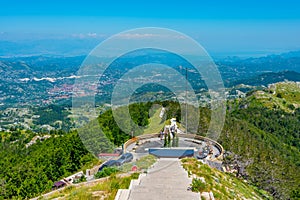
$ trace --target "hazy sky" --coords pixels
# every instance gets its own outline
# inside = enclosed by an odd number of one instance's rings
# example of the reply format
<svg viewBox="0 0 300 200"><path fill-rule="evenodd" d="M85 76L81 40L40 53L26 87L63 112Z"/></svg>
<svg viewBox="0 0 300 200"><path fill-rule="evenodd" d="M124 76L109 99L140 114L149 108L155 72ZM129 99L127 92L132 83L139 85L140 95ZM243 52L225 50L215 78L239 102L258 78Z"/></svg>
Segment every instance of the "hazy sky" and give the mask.
<svg viewBox="0 0 300 200"><path fill-rule="evenodd" d="M99 0L95 1L89 0L82 1L34 0L19 1L13 0L0 0L0 40L14 40L62 39L76 38L81 39L104 39L115 33L129 29L146 26L171 28L189 35L197 40L207 49L214 52L280 52L300 49L300 2L295 0L275 1L265 1L253 0L249 1L223 0L188 0L184 1L154 0L149 1L143 0L103 1Z"/></svg>

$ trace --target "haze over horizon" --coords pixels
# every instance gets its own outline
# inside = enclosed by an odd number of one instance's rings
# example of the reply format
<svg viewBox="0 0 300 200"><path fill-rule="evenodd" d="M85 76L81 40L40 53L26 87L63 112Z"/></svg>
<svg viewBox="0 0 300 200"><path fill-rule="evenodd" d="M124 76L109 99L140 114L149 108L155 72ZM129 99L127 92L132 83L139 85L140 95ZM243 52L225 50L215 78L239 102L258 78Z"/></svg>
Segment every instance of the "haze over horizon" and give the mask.
<svg viewBox="0 0 300 200"><path fill-rule="evenodd" d="M229 2L217 1L192 1L188 4L184 2L160 1L156 0L146 3L142 3L136 0L123 2L122 1L102 2L93 0L81 1L75 4L67 1L61 2L57 0L40 2L36 0L22 1L13 0L0 3L0 47L9 50L1 52L0 56L11 55L25 55L37 54L40 50L42 54L51 54L74 55L86 54L100 42L114 34L130 29L142 27L161 27L174 29L190 36L200 43L211 55L242 55L257 56L275 53L281 53L300 49L300 21L299 2L290 0L281 3L277 1L271 3L257 1L246 2L234 1ZM11 46L15 49L19 49L19 52L9 51ZM16 48L18 45L24 48Z"/></svg>

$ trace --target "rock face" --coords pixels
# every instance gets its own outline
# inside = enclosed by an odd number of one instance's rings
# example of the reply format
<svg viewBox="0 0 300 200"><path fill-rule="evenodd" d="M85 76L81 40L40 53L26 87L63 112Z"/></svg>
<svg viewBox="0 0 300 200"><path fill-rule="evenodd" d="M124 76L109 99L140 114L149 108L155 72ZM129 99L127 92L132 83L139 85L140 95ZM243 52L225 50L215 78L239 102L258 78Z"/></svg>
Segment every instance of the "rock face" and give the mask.
<svg viewBox="0 0 300 200"><path fill-rule="evenodd" d="M131 189L129 197L130 200L137 200L144 199L142 200L166 199L170 199L174 200L176 199L180 200L184 199L195 200L200 200L200 195L191 191L188 191L188 187L190 186L192 180L189 178L187 173L182 167L179 159L162 158L158 160L154 167L149 170L148 174L141 179L139 185L134 185Z"/></svg>

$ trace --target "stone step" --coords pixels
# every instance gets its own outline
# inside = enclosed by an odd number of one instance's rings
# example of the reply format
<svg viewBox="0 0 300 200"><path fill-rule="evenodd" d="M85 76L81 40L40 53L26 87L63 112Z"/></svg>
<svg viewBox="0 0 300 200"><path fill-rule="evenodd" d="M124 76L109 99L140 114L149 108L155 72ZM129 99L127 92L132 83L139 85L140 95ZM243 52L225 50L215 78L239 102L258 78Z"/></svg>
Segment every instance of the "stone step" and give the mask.
<svg viewBox="0 0 300 200"><path fill-rule="evenodd" d="M183 187L180 185L188 185L188 186L190 185L190 181L183 181L177 180L172 183L168 182L170 181L165 180L157 182L153 181L149 181L151 180L147 181L142 181L140 185L145 186L150 186L156 188L160 188L165 186L166 187L170 185L170 186L174 187L178 186L179 187Z"/></svg>
<svg viewBox="0 0 300 200"><path fill-rule="evenodd" d="M118 200L127 200L128 199L130 194L130 190L126 189L119 189L116 195L115 199Z"/></svg>
<svg viewBox="0 0 300 200"><path fill-rule="evenodd" d="M171 193L166 193L163 191L154 191L156 192L150 191L152 195L144 195L146 194L144 193L148 191L136 191L136 192L130 194L129 200L164 200L169 199L188 200L198 200L200 199L200 195L197 193L177 193L179 192Z"/></svg>
<svg viewBox="0 0 300 200"><path fill-rule="evenodd" d="M179 200L184 200L186 199L191 200L195 199L200 200L200 194L189 191L187 189L190 185L192 181L188 176L187 172L182 168L181 163L179 159L159 159L157 163L149 170L147 174L140 178L139 184L132 184L132 187L130 191L129 198L131 200L159 200L172 199Z"/></svg>

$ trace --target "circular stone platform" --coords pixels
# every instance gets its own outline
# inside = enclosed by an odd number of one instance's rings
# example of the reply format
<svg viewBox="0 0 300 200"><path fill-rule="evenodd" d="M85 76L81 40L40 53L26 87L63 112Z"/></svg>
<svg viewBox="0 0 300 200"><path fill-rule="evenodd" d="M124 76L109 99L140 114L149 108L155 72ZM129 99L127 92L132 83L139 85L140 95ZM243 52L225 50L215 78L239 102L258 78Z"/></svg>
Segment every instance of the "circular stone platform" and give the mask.
<svg viewBox="0 0 300 200"><path fill-rule="evenodd" d="M213 159L219 156L221 153L220 149L215 145L210 142L193 138L191 138L179 137L178 143L178 147L171 147L167 149L184 149L184 148L188 149L193 148L194 150L194 157L198 158L197 157L198 154L199 156L199 152L203 151L203 150L205 146L209 146L211 148L212 152L211 154L204 158L209 159ZM144 155L149 153L149 149L160 148L164 148L164 139L162 139L157 136L152 135L154 136L152 138L142 139L138 139L138 142L135 142L128 145L125 150L134 154L135 157L138 158ZM172 140L171 138L171 142L172 144Z"/></svg>

